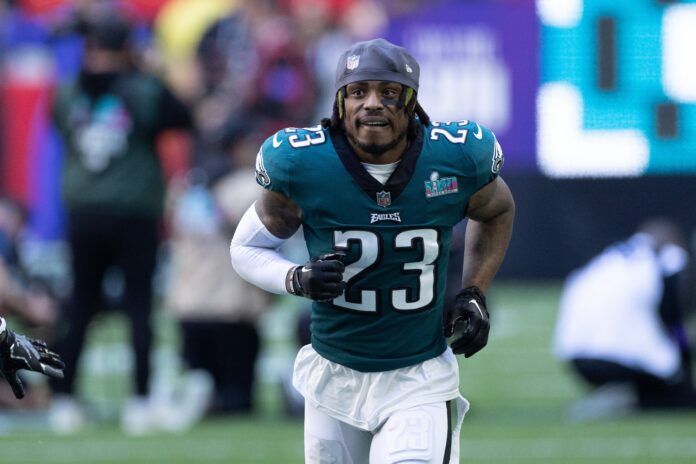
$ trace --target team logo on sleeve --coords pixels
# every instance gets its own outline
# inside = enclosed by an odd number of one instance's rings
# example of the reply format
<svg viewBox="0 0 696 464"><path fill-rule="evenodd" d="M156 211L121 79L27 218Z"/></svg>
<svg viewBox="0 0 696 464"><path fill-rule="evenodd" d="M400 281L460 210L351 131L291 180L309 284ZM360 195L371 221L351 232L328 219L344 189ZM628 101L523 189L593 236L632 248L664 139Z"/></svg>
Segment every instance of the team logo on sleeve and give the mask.
<svg viewBox="0 0 696 464"><path fill-rule="evenodd" d="M261 186L266 187L271 184L271 180L265 168L263 158L262 150L260 149L256 157L255 167L256 173L256 180Z"/></svg>
<svg viewBox="0 0 696 464"><path fill-rule="evenodd" d="M430 180L424 182L425 186L425 194L426 198L438 197L443 195L457 193L458 191L458 185L457 178L453 176L440 178L438 171L433 171L430 177Z"/></svg>
<svg viewBox="0 0 696 464"><path fill-rule="evenodd" d="M493 153L492 166L491 170L493 174L498 174L503 165L504 161L504 156L500 145L497 140L495 140Z"/></svg>
<svg viewBox="0 0 696 464"><path fill-rule="evenodd" d="M390 192L385 191L381 191L376 193L376 199L377 205L378 205L385 208L391 205L391 196Z"/></svg>

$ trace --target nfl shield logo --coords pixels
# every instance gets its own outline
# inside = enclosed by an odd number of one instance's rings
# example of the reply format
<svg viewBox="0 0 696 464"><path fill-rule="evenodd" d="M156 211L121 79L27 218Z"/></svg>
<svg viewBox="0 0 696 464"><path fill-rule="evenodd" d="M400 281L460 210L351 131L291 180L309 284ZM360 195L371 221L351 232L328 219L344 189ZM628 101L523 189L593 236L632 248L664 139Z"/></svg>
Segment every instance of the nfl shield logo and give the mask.
<svg viewBox="0 0 696 464"><path fill-rule="evenodd" d="M376 201L378 205L385 208L390 205L391 205L391 193L386 191L376 192Z"/></svg>
<svg viewBox="0 0 696 464"><path fill-rule="evenodd" d="M347 56L347 61L346 66L348 70L352 70L356 69L359 65L360 57L359 55L352 55L348 57Z"/></svg>

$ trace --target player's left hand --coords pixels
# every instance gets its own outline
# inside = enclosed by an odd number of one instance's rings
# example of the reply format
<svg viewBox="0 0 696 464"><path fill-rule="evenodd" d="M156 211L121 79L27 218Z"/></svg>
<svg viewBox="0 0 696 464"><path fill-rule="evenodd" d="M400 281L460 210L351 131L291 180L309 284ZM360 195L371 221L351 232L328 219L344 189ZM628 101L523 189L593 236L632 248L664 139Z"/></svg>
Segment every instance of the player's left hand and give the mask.
<svg viewBox="0 0 696 464"><path fill-rule="evenodd" d="M453 337L450 346L455 354L464 354L466 358L472 356L483 348L487 343L490 327L489 314L486 307L486 297L478 287L472 286L461 290L457 295L454 302L454 306L449 313L447 322L445 326L445 336Z"/></svg>
<svg viewBox="0 0 696 464"><path fill-rule="evenodd" d="M62 378L65 365L58 354L48 349L46 343L40 340L35 340L10 330L0 334L5 339L0 338L0 377L4 377L10 385L16 398L20 399L24 397L24 387L17 371L23 369L38 372L51 377Z"/></svg>

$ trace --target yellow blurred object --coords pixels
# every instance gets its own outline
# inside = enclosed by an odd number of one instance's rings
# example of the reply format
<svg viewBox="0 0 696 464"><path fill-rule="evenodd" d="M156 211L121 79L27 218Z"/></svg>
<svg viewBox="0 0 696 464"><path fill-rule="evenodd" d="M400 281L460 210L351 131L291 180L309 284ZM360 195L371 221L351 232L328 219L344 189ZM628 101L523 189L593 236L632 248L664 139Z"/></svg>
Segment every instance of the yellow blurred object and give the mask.
<svg viewBox="0 0 696 464"><path fill-rule="evenodd" d="M172 0L162 8L155 22L155 30L165 61L180 61L191 57L206 30L217 20L229 14L237 8L239 2L235 0Z"/></svg>

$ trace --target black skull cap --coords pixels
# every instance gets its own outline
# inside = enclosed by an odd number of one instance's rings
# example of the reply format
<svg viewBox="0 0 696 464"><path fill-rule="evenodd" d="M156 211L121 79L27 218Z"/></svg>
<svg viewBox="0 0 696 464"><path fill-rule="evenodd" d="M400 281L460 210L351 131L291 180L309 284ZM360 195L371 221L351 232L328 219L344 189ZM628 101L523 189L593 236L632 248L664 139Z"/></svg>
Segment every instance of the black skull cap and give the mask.
<svg viewBox="0 0 696 464"><path fill-rule="evenodd" d="M341 55L337 66L335 87L336 91L350 83L372 80L394 82L410 87L417 91L418 89L420 69L418 64L412 55L402 47L395 45L384 39L379 38L371 40L355 43Z"/></svg>

